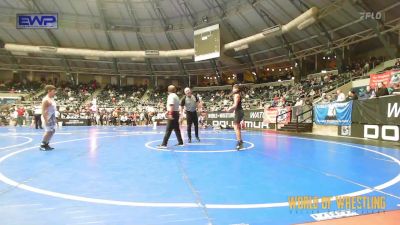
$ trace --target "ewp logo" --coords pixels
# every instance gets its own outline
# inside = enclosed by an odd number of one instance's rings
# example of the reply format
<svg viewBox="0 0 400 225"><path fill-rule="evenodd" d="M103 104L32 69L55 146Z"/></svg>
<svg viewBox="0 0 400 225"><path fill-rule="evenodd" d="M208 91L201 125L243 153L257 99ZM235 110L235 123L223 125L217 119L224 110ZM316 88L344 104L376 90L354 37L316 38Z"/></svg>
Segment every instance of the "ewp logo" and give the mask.
<svg viewBox="0 0 400 225"><path fill-rule="evenodd" d="M52 13L50 14L17 14L16 24L16 28L19 29L57 29L58 27L58 14L56 13Z"/></svg>

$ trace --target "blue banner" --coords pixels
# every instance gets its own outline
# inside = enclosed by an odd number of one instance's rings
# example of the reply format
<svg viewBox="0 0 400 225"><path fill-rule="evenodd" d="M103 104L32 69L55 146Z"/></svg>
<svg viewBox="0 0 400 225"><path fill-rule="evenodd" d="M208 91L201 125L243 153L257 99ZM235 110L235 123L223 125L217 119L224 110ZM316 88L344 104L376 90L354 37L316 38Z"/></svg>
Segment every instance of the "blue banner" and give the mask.
<svg viewBox="0 0 400 225"><path fill-rule="evenodd" d="M325 125L333 125L346 126L351 125L352 121L352 105L353 101L349 101L349 102L338 103L320 104L314 106L314 120L316 124Z"/></svg>
<svg viewBox="0 0 400 225"><path fill-rule="evenodd" d="M19 29L57 29L58 27L58 14L56 13L34 13L32 14L17 14L16 17L16 28Z"/></svg>

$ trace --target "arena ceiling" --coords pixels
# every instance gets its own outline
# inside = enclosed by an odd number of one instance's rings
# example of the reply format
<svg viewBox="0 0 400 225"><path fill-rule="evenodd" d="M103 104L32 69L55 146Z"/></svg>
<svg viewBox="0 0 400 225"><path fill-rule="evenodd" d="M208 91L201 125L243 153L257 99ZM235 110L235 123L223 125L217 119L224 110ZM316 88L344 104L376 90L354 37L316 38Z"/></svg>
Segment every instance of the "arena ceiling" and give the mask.
<svg viewBox="0 0 400 225"><path fill-rule="evenodd" d="M400 2L396 0L364 0L357 4L352 0L177 0L0 0L0 40L5 43L11 43L44 46L108 50L168 50L193 48L193 33L195 29L215 24L221 24L222 42L226 43L256 34L269 27L287 23L314 6L319 9L318 22L303 30L297 30L278 36L253 43L248 49L236 52L231 50L225 54L238 59L240 69L247 69L278 62L298 59L303 57L354 43L376 36L377 32L399 32ZM110 59L48 55L44 54L17 54L0 49L0 67L14 70L59 71L100 74L147 75L165 76L182 75L206 75L215 72L215 64L211 61L195 62L191 59L179 58L168 58L139 60L131 59ZM59 12L59 28L50 30L16 29L16 13L38 13L41 12ZM385 18L378 23L374 20L361 18L361 12L382 12ZM216 63L224 70L232 69L227 65Z"/></svg>

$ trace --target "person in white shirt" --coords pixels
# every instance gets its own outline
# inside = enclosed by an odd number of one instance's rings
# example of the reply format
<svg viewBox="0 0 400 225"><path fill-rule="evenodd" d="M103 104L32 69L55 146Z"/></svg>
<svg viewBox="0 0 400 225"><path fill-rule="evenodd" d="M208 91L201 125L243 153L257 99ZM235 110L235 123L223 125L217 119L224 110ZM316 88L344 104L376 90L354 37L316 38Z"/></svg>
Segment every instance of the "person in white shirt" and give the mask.
<svg viewBox="0 0 400 225"><path fill-rule="evenodd" d="M337 91L337 97L336 102L342 102L346 101L346 97L344 93L343 94L339 88Z"/></svg>
<svg viewBox="0 0 400 225"><path fill-rule="evenodd" d="M95 116L96 125L102 125L101 122L101 116L99 112L96 112L94 118Z"/></svg>
<svg viewBox="0 0 400 225"><path fill-rule="evenodd" d="M169 87L168 85L168 90L169 96L168 94L166 109L167 107L167 117L168 121L167 124L166 131L162 144L157 147L160 148L166 148L170 136L172 132L173 129L175 133L178 141L178 144L175 146L183 146L183 142L179 125L179 108L180 102L179 98L176 94L176 88L174 85L170 85Z"/></svg>
<svg viewBox="0 0 400 225"><path fill-rule="evenodd" d="M41 106L38 105L34 107L34 114L35 128L38 129L43 129L42 126L41 115L42 111Z"/></svg>
<svg viewBox="0 0 400 225"><path fill-rule="evenodd" d="M143 110L140 114L139 119L141 124L139 125L143 125L144 123L145 116Z"/></svg>
<svg viewBox="0 0 400 225"><path fill-rule="evenodd" d="M121 115L120 119L120 123L121 125L125 124L128 125L128 115L126 114L122 115Z"/></svg>

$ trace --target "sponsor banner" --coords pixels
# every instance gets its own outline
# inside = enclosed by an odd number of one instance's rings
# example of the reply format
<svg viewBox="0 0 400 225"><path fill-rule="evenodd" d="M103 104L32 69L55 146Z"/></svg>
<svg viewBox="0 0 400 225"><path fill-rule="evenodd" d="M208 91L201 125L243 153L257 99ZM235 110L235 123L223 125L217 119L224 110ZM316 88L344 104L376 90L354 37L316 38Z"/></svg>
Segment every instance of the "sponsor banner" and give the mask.
<svg viewBox="0 0 400 225"><path fill-rule="evenodd" d="M351 126L339 126L338 133L339 136L351 136Z"/></svg>
<svg viewBox="0 0 400 225"><path fill-rule="evenodd" d="M384 97L362 100L353 102L352 122L358 124L367 124L390 125L400 125L400 96L384 96Z"/></svg>
<svg viewBox="0 0 400 225"><path fill-rule="evenodd" d="M263 120L265 124L275 124L276 122L276 118L279 114L278 120L278 123L288 124L291 120L291 113L285 113L291 111L291 107L287 106L288 107L277 107L265 108L264 113L264 120Z"/></svg>
<svg viewBox="0 0 400 225"><path fill-rule="evenodd" d="M91 123L90 119L60 119L57 121L62 122L63 126L90 126L91 124Z"/></svg>
<svg viewBox="0 0 400 225"><path fill-rule="evenodd" d="M400 70L394 69L392 70L384 71L384 72L376 74L371 74L370 77L370 86L371 88L375 88L376 87L378 83L383 82L386 87L389 87L391 84L398 83L400 82Z"/></svg>
<svg viewBox="0 0 400 225"><path fill-rule="evenodd" d="M263 122L264 115L264 111L265 110L262 109L258 110L244 110L244 123L246 128L255 129L274 129L274 124L267 124ZM218 111L213 111L215 112L208 112L206 122L207 120L207 124L211 125L214 127L220 127L218 126L226 127L228 126L233 127L234 113L230 113Z"/></svg>
<svg viewBox="0 0 400 225"><path fill-rule="evenodd" d="M318 213L312 214L310 216L317 221L321 221L335 219L347 217L350 217L359 215L357 212L349 210L341 210L339 211L331 211Z"/></svg>
<svg viewBox="0 0 400 225"><path fill-rule="evenodd" d="M22 97L0 97L0 105L4 105L15 104L22 99L20 98Z"/></svg>
<svg viewBox="0 0 400 225"><path fill-rule="evenodd" d="M347 126L351 125L352 121L352 107L353 101L348 102L339 103L319 104L315 106L314 107L314 120L316 124L323 125L332 125Z"/></svg>
<svg viewBox="0 0 400 225"><path fill-rule="evenodd" d="M58 14L56 13L35 13L33 14L17 14L16 17L16 28L19 29L57 29L58 27Z"/></svg>
<svg viewBox="0 0 400 225"><path fill-rule="evenodd" d="M396 142L400 142L400 126L398 125L384 125L364 124L353 124L351 127L351 136L354 137L370 139L374 140L387 141Z"/></svg>

